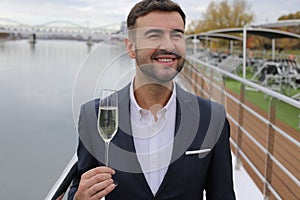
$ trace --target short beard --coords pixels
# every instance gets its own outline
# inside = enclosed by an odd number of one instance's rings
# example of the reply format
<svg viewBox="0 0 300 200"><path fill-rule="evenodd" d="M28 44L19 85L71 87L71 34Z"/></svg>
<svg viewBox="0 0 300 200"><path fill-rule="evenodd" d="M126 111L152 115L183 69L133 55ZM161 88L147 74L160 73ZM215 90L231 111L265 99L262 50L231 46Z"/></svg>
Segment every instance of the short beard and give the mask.
<svg viewBox="0 0 300 200"><path fill-rule="evenodd" d="M168 69L173 71L169 74L168 75L164 76L163 77L158 74L157 74L155 69L161 67L165 67L163 66L158 66L151 63L149 64L140 64L138 60L139 59L136 59L137 65L138 65L141 72L152 80L149 81L153 81L159 83L164 83L172 81L183 68L184 66L185 61L184 60L177 66L176 70L174 69Z"/></svg>
<svg viewBox="0 0 300 200"><path fill-rule="evenodd" d="M167 76L163 77L160 77L158 73L157 75L154 68L163 67L165 66L158 66L151 63L147 63L147 61L141 56L140 55L136 49L136 62L141 72L148 77L152 79L150 80L153 81L160 83L164 83L172 81L183 68L185 63L185 59L181 59L183 60L177 65L176 70L172 69L169 70L173 70L173 72ZM180 58L182 58L181 56Z"/></svg>

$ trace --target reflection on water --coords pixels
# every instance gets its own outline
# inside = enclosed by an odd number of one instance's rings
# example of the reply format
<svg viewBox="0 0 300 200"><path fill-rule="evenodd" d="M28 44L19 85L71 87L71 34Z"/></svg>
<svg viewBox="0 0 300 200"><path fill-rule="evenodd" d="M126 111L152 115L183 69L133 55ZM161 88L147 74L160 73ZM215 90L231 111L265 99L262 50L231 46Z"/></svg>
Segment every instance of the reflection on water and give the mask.
<svg viewBox="0 0 300 200"><path fill-rule="evenodd" d="M77 143L76 126L74 125L72 111L72 94L74 81L84 59L88 53L88 48L85 42L65 41L38 41L35 46L31 46L27 41L10 42L0 43L0 152L0 168L1 174L0 189L1 199L23 199L38 200L43 199L60 174L67 163L74 153ZM119 49L116 45L107 45L97 54L120 54ZM101 60L100 58L97 65L101 66Z"/></svg>

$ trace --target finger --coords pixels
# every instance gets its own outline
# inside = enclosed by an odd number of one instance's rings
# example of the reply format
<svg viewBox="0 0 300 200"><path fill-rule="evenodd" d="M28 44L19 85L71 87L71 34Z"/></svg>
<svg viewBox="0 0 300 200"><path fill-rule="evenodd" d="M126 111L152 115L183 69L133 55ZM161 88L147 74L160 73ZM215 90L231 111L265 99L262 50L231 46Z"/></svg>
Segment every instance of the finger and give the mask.
<svg viewBox="0 0 300 200"><path fill-rule="evenodd" d="M97 174L98 173L102 173L100 172L105 173L115 174L115 170L109 167L105 166L102 166L94 168Z"/></svg>
<svg viewBox="0 0 300 200"><path fill-rule="evenodd" d="M104 181L104 180L112 178L112 175L108 173L100 173L98 174L97 174L89 179L88 180L93 182L96 183Z"/></svg>
<svg viewBox="0 0 300 200"><path fill-rule="evenodd" d="M112 184L113 184L113 179L110 178L110 179L105 180L101 182L99 182L96 184L95 184L89 188L89 191L88 189L89 196L93 196L94 195L100 191L104 190L106 188Z"/></svg>
<svg viewBox="0 0 300 200"><path fill-rule="evenodd" d="M100 183L106 180L108 180L112 178L112 175L107 173L99 173L101 174L96 174L96 175L88 179L84 179L84 181L83 182L86 188L89 188L96 184Z"/></svg>
<svg viewBox="0 0 300 200"><path fill-rule="evenodd" d="M115 174L115 171L111 168L104 166L99 166L101 167L97 167L90 170L86 172L82 175L82 178L87 179L88 179L96 175L96 174L103 173Z"/></svg>
<svg viewBox="0 0 300 200"><path fill-rule="evenodd" d="M104 190L108 187L113 184L113 180L110 178L103 181L95 183L96 184L89 185L85 179L85 181L81 180L77 191L76 194L77 198L75 199L91 199L94 195L98 193L99 191ZM109 193L112 190L108 190ZM112 175L108 174L106 174L110 176ZM101 198L97 199L99 200ZM100 195L103 193L99 194Z"/></svg>
<svg viewBox="0 0 300 200"><path fill-rule="evenodd" d="M102 198L108 194L113 190L114 190L116 186L114 184L110 184L109 186L102 190L98 192L94 195L93 195L91 199L94 200L98 200Z"/></svg>

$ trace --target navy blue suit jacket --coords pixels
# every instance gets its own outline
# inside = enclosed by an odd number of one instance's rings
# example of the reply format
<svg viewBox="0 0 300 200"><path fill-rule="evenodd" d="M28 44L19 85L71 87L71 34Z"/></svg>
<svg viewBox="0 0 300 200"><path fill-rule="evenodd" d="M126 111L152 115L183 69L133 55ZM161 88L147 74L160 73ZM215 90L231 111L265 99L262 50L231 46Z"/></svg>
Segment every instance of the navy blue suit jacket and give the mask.
<svg viewBox="0 0 300 200"><path fill-rule="evenodd" d="M206 190L206 200L230 200L235 199L232 176L232 166L229 139L230 129L226 116L224 108L220 105L214 102L200 98L185 91L177 85L176 127L175 128L172 158L166 174L155 196L148 185L140 166L136 155L131 130L129 101L129 86L127 86L119 91L119 126L118 131L111 143L109 154L109 166L115 169L116 173L113 178L118 181L118 185L111 193L106 196L106 200L177 200L203 200L203 190ZM74 179L69 192L69 199L72 199L77 190L80 180L80 176L88 170L103 164L104 156L104 143L97 131L97 113L99 105L99 100L95 100L84 104L81 108L79 123L79 133L80 137L78 149L77 148L78 158L77 167L78 171ZM211 149L210 152L187 155L186 151L194 151L200 149Z"/></svg>

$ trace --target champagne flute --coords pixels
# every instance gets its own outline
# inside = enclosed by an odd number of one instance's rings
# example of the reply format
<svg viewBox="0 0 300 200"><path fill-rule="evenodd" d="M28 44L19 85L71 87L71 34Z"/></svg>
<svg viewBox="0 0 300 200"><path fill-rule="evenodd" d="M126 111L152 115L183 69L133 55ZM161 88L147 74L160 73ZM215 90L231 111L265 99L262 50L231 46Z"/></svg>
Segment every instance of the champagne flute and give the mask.
<svg viewBox="0 0 300 200"><path fill-rule="evenodd" d="M115 135L117 131L118 127L118 98L117 91L115 90L106 89L102 89L101 94L101 98L99 103L98 120L97 126L100 137L101 136L105 143L105 165L108 166L108 160L109 146L110 142Z"/></svg>

